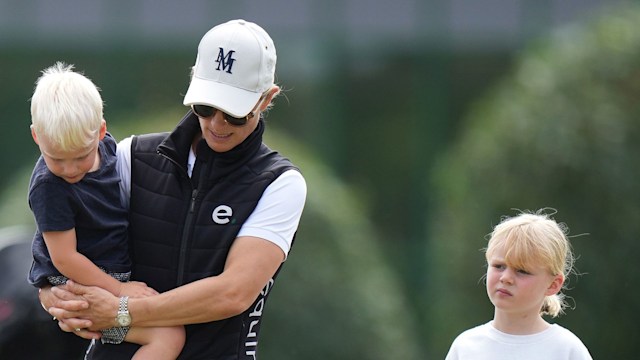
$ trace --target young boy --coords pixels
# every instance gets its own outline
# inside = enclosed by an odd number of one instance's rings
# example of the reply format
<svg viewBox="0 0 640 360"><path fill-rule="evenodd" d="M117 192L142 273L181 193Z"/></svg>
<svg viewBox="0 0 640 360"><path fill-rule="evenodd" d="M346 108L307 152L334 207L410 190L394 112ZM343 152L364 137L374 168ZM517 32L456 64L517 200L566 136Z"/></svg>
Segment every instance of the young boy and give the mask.
<svg viewBox="0 0 640 360"><path fill-rule="evenodd" d="M126 314L127 297L143 297L157 295L154 290L139 282L128 282L130 274L130 263L128 250L127 211L122 204L119 187L120 178L116 170L116 142L106 130L106 123L103 117L103 103L97 87L86 77L73 71L73 66L58 62L45 70L37 82L31 102L31 134L41 153L31 176L28 198L37 226L33 242L33 262L28 281L38 288L50 285L60 285L71 279L82 284L99 286L120 297ZM153 328L149 327L128 328L125 316L119 327L103 330L101 339L103 343L120 344L123 340L141 345L134 359L176 359L184 343L184 327Z"/></svg>
<svg viewBox="0 0 640 360"><path fill-rule="evenodd" d="M566 306L561 292L565 279L572 271L574 259L564 228L540 210L536 214L526 213L503 220L493 231L486 250L487 269L486 284L488 296L495 308L494 320L466 331L455 339L445 360L468 359L481 360L485 359L562 360L592 360L591 356L581 340L570 331L556 324L549 324L542 315L558 316Z"/></svg>

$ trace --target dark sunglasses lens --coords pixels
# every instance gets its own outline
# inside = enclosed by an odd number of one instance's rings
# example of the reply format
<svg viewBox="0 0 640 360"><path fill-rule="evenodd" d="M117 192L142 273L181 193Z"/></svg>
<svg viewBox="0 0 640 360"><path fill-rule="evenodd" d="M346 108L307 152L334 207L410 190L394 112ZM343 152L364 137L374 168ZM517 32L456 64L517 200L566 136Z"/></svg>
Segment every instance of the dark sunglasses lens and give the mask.
<svg viewBox="0 0 640 360"><path fill-rule="evenodd" d="M211 116L214 114L215 110L213 107L205 105L192 105L192 109L195 114L200 117L206 118Z"/></svg>
<svg viewBox="0 0 640 360"><path fill-rule="evenodd" d="M225 120L230 124L234 126L242 126L246 124L247 123L247 119L246 117L240 118L233 117L225 113L224 116Z"/></svg>

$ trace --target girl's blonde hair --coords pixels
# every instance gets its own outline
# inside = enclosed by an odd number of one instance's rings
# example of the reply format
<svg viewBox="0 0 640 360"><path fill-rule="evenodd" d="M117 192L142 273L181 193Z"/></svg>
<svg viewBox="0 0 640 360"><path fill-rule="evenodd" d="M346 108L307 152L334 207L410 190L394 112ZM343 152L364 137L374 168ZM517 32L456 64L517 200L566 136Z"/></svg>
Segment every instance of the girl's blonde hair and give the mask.
<svg viewBox="0 0 640 360"><path fill-rule="evenodd" d="M541 266L548 270L552 275L562 274L565 280L573 271L573 266L575 259L568 238L568 229L565 224L556 222L550 215L546 213L548 209L541 209L534 213L528 212L523 212L516 216L503 218L500 224L495 227L491 235L486 252L486 257L488 261L497 249L504 250L506 264L514 268L526 270L534 266ZM557 294L545 297L541 310L541 314L555 317L563 313L567 305L564 293L558 292ZM566 288L567 280L563 284L563 289Z"/></svg>
<svg viewBox="0 0 640 360"><path fill-rule="evenodd" d="M98 89L91 80L80 74L73 71L74 66L60 62L42 71L42 75L38 78L31 102L32 129L38 137L46 137L62 151L73 151L85 148L91 144L99 134L103 117L103 102Z"/></svg>

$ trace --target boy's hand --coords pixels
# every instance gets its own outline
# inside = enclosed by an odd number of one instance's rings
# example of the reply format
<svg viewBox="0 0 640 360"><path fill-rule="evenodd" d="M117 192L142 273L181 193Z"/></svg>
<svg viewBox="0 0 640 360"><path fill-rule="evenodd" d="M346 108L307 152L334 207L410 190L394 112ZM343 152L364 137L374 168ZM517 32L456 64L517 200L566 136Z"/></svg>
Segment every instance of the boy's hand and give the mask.
<svg viewBox="0 0 640 360"><path fill-rule="evenodd" d="M133 281L122 283L121 290L119 296L139 297L137 298L158 295L158 292L153 289L149 287L143 282Z"/></svg>

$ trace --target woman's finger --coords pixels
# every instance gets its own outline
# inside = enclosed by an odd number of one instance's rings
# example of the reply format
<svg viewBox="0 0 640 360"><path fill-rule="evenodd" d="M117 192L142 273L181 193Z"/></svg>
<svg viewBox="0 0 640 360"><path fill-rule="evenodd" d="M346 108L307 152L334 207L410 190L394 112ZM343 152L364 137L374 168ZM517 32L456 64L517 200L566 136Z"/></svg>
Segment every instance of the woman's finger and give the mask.
<svg viewBox="0 0 640 360"><path fill-rule="evenodd" d="M90 321L87 325L87 321L78 319L68 319L66 320L58 322L60 329L66 332L71 332L80 337L87 339L96 339L100 337L101 333L88 330L84 325L90 326Z"/></svg>

